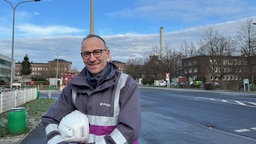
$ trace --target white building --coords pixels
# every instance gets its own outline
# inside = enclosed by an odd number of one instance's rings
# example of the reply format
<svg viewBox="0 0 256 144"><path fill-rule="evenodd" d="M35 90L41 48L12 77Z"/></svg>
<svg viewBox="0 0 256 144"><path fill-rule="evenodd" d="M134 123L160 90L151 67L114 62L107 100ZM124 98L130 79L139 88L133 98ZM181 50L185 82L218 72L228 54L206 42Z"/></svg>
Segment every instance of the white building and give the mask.
<svg viewBox="0 0 256 144"><path fill-rule="evenodd" d="M10 82L11 70L11 60L12 62L11 58L8 57L4 55L0 54L0 85L7 84L11 83Z"/></svg>

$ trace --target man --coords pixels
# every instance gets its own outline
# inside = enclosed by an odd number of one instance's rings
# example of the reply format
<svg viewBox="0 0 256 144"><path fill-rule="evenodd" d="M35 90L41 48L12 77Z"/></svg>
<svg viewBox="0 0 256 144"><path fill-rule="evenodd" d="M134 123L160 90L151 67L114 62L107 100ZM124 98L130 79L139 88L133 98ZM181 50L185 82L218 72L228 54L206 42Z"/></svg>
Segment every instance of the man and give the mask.
<svg viewBox="0 0 256 144"><path fill-rule="evenodd" d="M131 77L127 75L122 87L118 86L121 80L121 76L125 75L115 65L107 61L110 57L110 51L107 47L105 42L99 35L89 35L82 40L81 49L81 54L85 67L77 76L72 79L71 83L64 88L59 98L51 107L46 114L42 116L42 122L46 129L47 140L48 144L65 143L65 139L61 136L59 131L58 126L62 118L73 111L78 110L87 116L89 121L89 140L86 142L96 144L100 143L113 144L123 144L127 143L129 144L138 143L138 139L140 132L141 123L140 106L137 82ZM73 97L75 90L75 100Z"/></svg>

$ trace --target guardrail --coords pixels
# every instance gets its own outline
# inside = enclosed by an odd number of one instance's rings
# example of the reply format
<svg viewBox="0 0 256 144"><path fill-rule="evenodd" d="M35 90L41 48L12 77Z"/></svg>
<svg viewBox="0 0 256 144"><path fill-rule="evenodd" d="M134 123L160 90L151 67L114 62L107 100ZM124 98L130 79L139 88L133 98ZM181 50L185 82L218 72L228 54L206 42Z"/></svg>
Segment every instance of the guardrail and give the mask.
<svg viewBox="0 0 256 144"><path fill-rule="evenodd" d="M32 100L36 99L37 97L37 88L28 88L24 89L14 90L6 92L2 92L0 95L0 114L9 110L12 108L14 108Z"/></svg>

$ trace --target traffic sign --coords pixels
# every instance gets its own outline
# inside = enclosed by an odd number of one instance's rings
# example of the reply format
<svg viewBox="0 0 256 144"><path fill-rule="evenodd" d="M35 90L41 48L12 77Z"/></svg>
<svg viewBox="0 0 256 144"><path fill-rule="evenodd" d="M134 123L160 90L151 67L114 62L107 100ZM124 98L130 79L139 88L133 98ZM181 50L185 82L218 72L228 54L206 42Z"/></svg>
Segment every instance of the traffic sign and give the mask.
<svg viewBox="0 0 256 144"><path fill-rule="evenodd" d="M249 84L249 79L243 79L243 83L245 84Z"/></svg>

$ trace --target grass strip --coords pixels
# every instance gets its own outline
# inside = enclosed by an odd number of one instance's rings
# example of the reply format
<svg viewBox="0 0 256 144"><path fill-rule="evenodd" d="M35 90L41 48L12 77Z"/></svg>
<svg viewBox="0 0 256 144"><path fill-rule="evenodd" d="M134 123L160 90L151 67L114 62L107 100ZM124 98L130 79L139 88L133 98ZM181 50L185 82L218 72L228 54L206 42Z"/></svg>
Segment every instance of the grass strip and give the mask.
<svg viewBox="0 0 256 144"><path fill-rule="evenodd" d="M21 107L25 107L26 109L26 128L25 133L27 133L31 130L35 128L39 123L41 121L41 117L49 108L55 101L55 99L35 99L35 100L28 102L27 103L20 106ZM7 128L8 122L8 112L7 112L0 114L0 137L11 136L15 135L13 134L8 133L8 126Z"/></svg>

